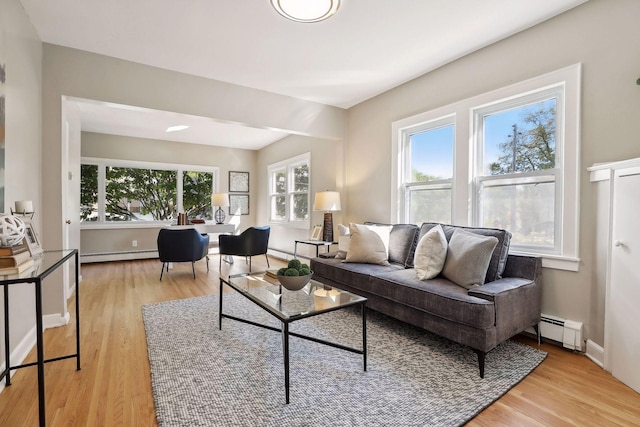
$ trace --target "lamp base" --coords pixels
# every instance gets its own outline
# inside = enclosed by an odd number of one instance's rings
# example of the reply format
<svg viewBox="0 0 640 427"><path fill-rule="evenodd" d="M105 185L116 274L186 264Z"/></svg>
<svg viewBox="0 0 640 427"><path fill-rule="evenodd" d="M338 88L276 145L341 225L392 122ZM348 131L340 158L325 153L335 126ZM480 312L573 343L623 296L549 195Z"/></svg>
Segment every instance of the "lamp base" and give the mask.
<svg viewBox="0 0 640 427"><path fill-rule="evenodd" d="M333 242L333 226L332 213L330 212L326 212L324 213L323 236L323 240L329 242Z"/></svg>
<svg viewBox="0 0 640 427"><path fill-rule="evenodd" d="M223 209L220 207L218 207L215 212L214 217L216 224L223 224L226 216Z"/></svg>

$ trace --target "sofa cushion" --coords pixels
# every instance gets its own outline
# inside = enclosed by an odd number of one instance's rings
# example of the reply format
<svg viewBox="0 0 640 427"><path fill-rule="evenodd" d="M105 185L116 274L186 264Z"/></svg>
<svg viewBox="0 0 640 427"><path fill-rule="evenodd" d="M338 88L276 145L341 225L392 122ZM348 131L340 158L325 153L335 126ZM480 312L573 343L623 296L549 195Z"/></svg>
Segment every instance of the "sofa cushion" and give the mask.
<svg viewBox="0 0 640 427"><path fill-rule="evenodd" d="M405 268L412 268L414 264L414 254L416 246L418 242L418 237L420 229L415 224L393 224L389 237L389 256L388 261L392 263L402 264ZM365 225L389 225L370 222L366 222Z"/></svg>
<svg viewBox="0 0 640 427"><path fill-rule="evenodd" d="M396 271L381 273L371 277L369 283L369 291L374 294L404 305L409 306L450 321L467 325L476 328L491 328L495 326L495 308L493 303L484 299L469 295L467 290L442 277L429 280L419 280L414 269L404 269Z"/></svg>
<svg viewBox="0 0 640 427"><path fill-rule="evenodd" d="M332 258L315 258L311 260L311 266L317 278L324 278L333 283L340 284L346 284L351 288L368 291L370 275L376 275L404 269L402 266L395 264L382 265L355 263L343 263L340 259Z"/></svg>
<svg viewBox="0 0 640 427"><path fill-rule="evenodd" d="M511 233L505 230L488 228L475 228L440 224L443 228L447 240L450 241L451 237L456 229L461 229L485 236L494 236L499 240L493 252L485 278L484 282L487 283L497 280L501 278L505 268L507 260ZM420 237L436 225L438 223L423 223L420 230Z"/></svg>
<svg viewBox="0 0 640 427"><path fill-rule="evenodd" d="M498 242L498 238L491 236L483 236L460 229L454 231L450 240L445 263L442 271L442 275L453 282L467 289L482 285L483 284L492 254ZM424 235L428 236L430 232Z"/></svg>
<svg viewBox="0 0 640 427"><path fill-rule="evenodd" d="M418 279L422 280L435 278L443 269L447 254L447 250L448 244L442 228L439 224L424 234L418 243L415 251L414 264Z"/></svg>

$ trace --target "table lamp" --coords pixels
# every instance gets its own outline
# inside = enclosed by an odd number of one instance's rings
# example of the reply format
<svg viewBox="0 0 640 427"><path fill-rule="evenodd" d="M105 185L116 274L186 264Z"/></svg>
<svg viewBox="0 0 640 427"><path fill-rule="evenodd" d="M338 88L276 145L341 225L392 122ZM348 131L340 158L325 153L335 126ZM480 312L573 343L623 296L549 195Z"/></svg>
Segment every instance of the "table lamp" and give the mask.
<svg viewBox="0 0 640 427"><path fill-rule="evenodd" d="M225 219L225 215L223 207L228 207L230 203L229 202L229 198L228 193L214 193L211 197L212 202L212 206L217 207L214 214L214 218L217 224L223 224Z"/></svg>
<svg viewBox="0 0 640 427"><path fill-rule="evenodd" d="M336 191L315 192L314 211L324 211L323 238L324 241L333 242L333 228L332 211L341 211L340 194Z"/></svg>

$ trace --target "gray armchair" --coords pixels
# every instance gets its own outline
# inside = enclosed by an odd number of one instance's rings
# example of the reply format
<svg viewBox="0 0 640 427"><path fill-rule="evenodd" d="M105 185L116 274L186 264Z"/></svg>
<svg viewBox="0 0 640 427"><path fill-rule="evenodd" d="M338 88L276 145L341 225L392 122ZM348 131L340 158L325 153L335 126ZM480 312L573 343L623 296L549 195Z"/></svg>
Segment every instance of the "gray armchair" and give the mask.
<svg viewBox="0 0 640 427"><path fill-rule="evenodd" d="M268 242L270 233L270 226L264 226L262 227L251 227L247 229L239 235L219 235L220 269L222 265L222 259L224 255L234 256L232 255L244 256L246 261L248 257L249 271L251 271L251 256L264 254L266 258L268 267L269 263L267 255Z"/></svg>
<svg viewBox="0 0 640 427"><path fill-rule="evenodd" d="M166 267L168 273L169 262L192 262L192 267L193 277L195 280L195 262L206 257L207 265L207 271L209 271L208 259L209 237L207 234L203 235L194 229L176 229L164 228L159 231L157 242L159 258L162 263L162 267L160 279L161 281Z"/></svg>

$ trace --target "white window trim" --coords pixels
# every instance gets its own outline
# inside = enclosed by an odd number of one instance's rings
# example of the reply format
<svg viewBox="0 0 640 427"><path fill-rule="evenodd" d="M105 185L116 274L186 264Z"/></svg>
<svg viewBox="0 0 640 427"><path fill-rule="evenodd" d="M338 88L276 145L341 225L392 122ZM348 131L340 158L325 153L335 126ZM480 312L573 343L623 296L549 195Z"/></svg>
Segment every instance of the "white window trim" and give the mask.
<svg viewBox="0 0 640 427"><path fill-rule="evenodd" d="M105 171L107 166L115 167L136 168L142 168L177 171L177 198L178 204L177 208L178 212L183 212L182 199L182 173L185 171L203 172L212 173L215 185L214 192L218 192L219 182L219 167L213 167L198 165L176 164L129 160L110 159L102 158L82 157L80 163L85 164L98 166L98 216L99 220L94 222L80 222L80 229L111 229L134 228L155 228L172 223L172 221L157 221L131 222L119 221L109 222L105 221L105 213L104 209L106 201L105 188L105 184L106 176Z"/></svg>
<svg viewBox="0 0 640 427"><path fill-rule="evenodd" d="M311 177L311 154L312 153L309 152L275 163L268 165L267 170L268 177L267 182L267 192L269 199L269 223L272 225L278 225L301 229L310 229L311 207L310 201L311 187L311 178L309 181L309 188L307 192L307 203L309 210L308 220L299 221L290 219L291 213L290 199L292 194L299 193L292 191L293 169L298 166L307 164L309 171L309 176ZM273 195L272 190L273 186L272 178L274 172L281 169L286 169L287 173L287 187L285 201L286 211L286 219L282 220L275 220L271 218L271 199Z"/></svg>
<svg viewBox="0 0 640 427"><path fill-rule="evenodd" d="M474 225L472 204L474 167L477 155L472 132L476 131L474 124L474 111L487 106L512 99L520 99L524 96L557 87L562 87L564 91L564 110L557 109L558 118L564 123L562 139L562 172L561 207L559 213L562 219L562 234L560 244L560 254L535 254L543 256L543 267L563 270L578 271L579 265L579 206L580 110L581 64L574 65L518 83L397 121L392 123L392 150L391 167L392 173L391 200L395 201L397 208L391 212L390 222L399 222L404 218L402 185L404 172L400 166L400 158L403 152L403 135L410 128L455 114L455 122L454 163L452 223L460 225ZM463 144L459 141L470 142Z"/></svg>

